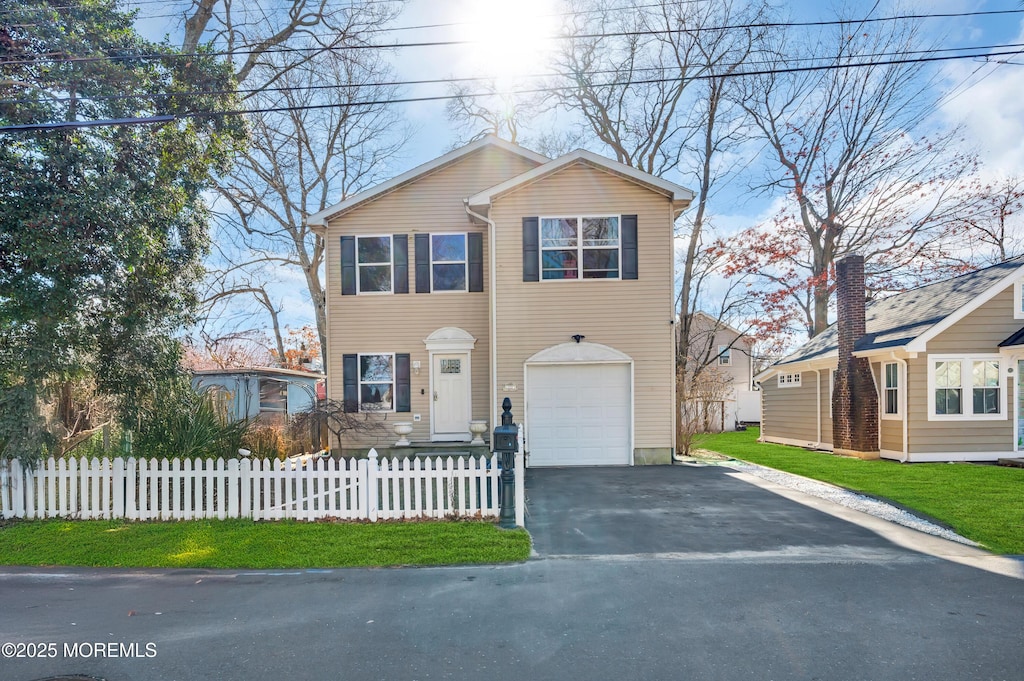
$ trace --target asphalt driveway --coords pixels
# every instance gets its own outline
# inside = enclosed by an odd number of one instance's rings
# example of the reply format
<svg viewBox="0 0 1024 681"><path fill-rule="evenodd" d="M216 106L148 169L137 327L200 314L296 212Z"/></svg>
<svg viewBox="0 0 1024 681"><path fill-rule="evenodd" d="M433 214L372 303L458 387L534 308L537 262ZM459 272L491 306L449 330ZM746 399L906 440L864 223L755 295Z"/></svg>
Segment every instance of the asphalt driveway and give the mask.
<svg viewBox="0 0 1024 681"><path fill-rule="evenodd" d="M873 532L789 500L740 479L731 469L723 467L648 466L627 468L531 468L526 474L527 526L533 538L534 550L539 557L580 556L704 555L721 557L730 554L786 553L794 557L801 553L816 555L885 553L895 558L911 553L896 547Z"/></svg>

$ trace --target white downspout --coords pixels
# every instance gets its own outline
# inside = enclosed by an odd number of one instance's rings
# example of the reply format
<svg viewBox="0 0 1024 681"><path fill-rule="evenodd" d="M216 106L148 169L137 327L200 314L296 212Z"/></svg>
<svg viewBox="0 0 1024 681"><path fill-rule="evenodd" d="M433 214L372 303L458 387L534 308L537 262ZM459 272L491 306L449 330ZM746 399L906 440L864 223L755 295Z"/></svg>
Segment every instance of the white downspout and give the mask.
<svg viewBox="0 0 1024 681"><path fill-rule="evenodd" d="M495 254L496 246L496 226L492 220L471 210L469 206L468 198L463 199L466 212L470 217L478 219L488 225L488 255L489 277L489 312L490 336L489 340L490 386L490 407L491 415L490 424L492 431L498 422L497 387L497 376L496 357L497 353L496 310L496 258ZM524 418L526 414L520 414L520 420Z"/></svg>

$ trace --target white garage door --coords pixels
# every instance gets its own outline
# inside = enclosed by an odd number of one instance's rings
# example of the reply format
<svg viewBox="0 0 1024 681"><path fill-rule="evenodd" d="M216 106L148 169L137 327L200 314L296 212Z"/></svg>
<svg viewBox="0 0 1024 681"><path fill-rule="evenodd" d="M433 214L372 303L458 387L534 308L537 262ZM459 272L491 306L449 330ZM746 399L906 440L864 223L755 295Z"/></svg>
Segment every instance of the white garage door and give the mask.
<svg viewBox="0 0 1024 681"><path fill-rule="evenodd" d="M540 365L527 367L527 420L530 466L605 465L628 465L630 461L630 373L628 364L586 364L582 365Z"/></svg>

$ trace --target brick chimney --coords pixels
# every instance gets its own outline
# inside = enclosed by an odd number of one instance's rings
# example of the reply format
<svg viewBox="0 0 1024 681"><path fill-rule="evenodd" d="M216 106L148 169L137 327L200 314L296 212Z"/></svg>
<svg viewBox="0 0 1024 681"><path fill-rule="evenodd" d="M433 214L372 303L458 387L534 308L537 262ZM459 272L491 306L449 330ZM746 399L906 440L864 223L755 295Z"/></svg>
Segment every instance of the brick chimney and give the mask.
<svg viewBox="0 0 1024 681"><path fill-rule="evenodd" d="M836 262L837 301L838 361L832 398L833 416L833 446L836 453L853 455L863 458L877 458L879 454L879 404L869 359L853 357L854 344L866 333L866 292L863 256L852 254Z"/></svg>

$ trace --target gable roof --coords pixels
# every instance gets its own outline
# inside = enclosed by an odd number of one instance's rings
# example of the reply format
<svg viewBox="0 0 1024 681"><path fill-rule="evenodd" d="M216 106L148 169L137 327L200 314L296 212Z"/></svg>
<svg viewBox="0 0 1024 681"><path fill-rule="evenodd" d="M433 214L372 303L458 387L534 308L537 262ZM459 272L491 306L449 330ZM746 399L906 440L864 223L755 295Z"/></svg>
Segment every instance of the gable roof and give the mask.
<svg viewBox="0 0 1024 681"><path fill-rule="evenodd" d="M530 183L575 163L583 163L619 176L655 191L666 195L681 208L685 208L696 197L694 192L671 182L583 149L578 149L481 192L468 199L469 207L475 211L486 210L494 199L523 185Z"/></svg>
<svg viewBox="0 0 1024 681"><path fill-rule="evenodd" d="M378 197L411 182L424 175L431 173L464 157L487 147L497 148L520 156L538 165L548 163L550 159L542 155L501 139L493 135L488 135L482 138L425 163L369 189L351 196L340 202L307 217L307 224L311 226L326 226L328 220L361 204Z"/></svg>
<svg viewBox="0 0 1024 681"><path fill-rule="evenodd" d="M855 342L854 352L901 348L916 352L924 352L926 342L1003 290L1024 272L1024 255L993 266L920 287L882 299L869 301L866 307L866 334ZM780 361L775 366L837 356L837 324L833 323L826 330Z"/></svg>

